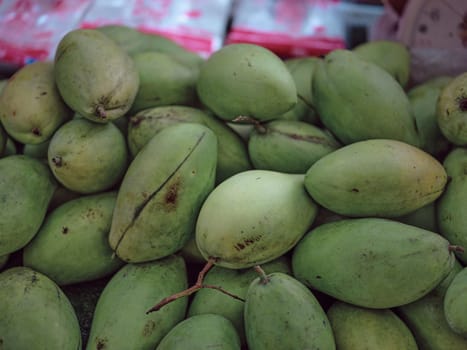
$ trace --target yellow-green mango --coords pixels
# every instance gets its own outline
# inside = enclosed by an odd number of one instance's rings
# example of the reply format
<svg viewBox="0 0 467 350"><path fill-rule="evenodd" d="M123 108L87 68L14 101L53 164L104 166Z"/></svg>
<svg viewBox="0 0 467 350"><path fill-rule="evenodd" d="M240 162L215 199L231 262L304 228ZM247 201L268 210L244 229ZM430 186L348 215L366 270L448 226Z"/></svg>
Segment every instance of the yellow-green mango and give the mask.
<svg viewBox="0 0 467 350"><path fill-rule="evenodd" d="M433 202L443 193L447 180L447 174L442 164L429 154L416 147L400 141L383 139L361 141L347 145L323 157L314 163L306 173L305 180L306 189L316 202L328 209L342 215L356 217L378 216L383 217L398 217L409 213Z"/></svg>
<svg viewBox="0 0 467 350"><path fill-rule="evenodd" d="M412 333L402 320L390 309L370 309L361 307L338 301L335 301L327 311L327 315L332 328L337 348L341 350L354 350L367 349L390 350L419 350Z"/></svg>
<svg viewBox="0 0 467 350"><path fill-rule="evenodd" d="M211 129L217 135L218 145L218 155L216 171L216 183L220 183L227 178L235 174L252 168L249 158L246 145L240 137L220 120L213 115L205 111L195 108L187 106L162 106L143 110L130 118L127 139L129 148L133 158L145 144L156 134L165 127L179 123L196 123L204 125Z"/></svg>
<svg viewBox="0 0 467 350"><path fill-rule="evenodd" d="M4 255L18 250L26 245L34 236L38 231L44 220L50 200L57 185L49 168L39 160L23 155L12 155L0 159L0 255Z"/></svg>
<svg viewBox="0 0 467 350"><path fill-rule="evenodd" d="M197 84L197 92L200 100L220 118L230 121L240 116L245 116L262 121L276 119L282 114L293 108L297 102L297 90L292 76L282 60L271 51L258 45L241 43L226 45L214 53L202 64Z"/></svg>
<svg viewBox="0 0 467 350"><path fill-rule="evenodd" d="M442 134L439 128L437 118L437 103L441 89L449 83L453 78L445 76L441 76L429 80L421 84L412 87L407 93L411 106L412 113L415 119L420 140L420 148L431 154L439 159L443 158L449 149L450 143Z"/></svg>
<svg viewBox="0 0 467 350"><path fill-rule="evenodd" d="M247 343L250 350L262 350L319 349L334 350L336 346L331 326L325 312L312 292L304 285L296 279L286 274L279 272L275 272L256 278L249 286L246 297L244 316Z"/></svg>
<svg viewBox="0 0 467 350"><path fill-rule="evenodd" d="M197 99L196 88L196 83L199 71L193 69L189 66L177 61L176 56L160 52L150 51L139 53L133 56L134 61L139 74L140 83L138 91L129 113L136 113L144 109L160 106L173 105L194 105Z"/></svg>
<svg viewBox="0 0 467 350"><path fill-rule="evenodd" d="M81 334L77 316L69 300L62 290L48 277L27 267L17 266L6 270L0 273L0 345L2 350L58 349L63 350L76 350L81 349Z"/></svg>
<svg viewBox="0 0 467 350"><path fill-rule="evenodd" d="M85 350L107 349L118 350L136 349L141 350L154 350L163 337L177 324L184 319L187 307L187 298L181 298L152 313L146 313L152 306L164 298L186 288L188 283L185 262L180 256L171 255L165 258L150 262L135 264L128 264L122 267L109 281L100 295L95 308L88 341Z"/></svg>
<svg viewBox="0 0 467 350"><path fill-rule="evenodd" d="M339 148L340 144L331 134L316 126L302 121L286 120L276 120L263 124L252 131L249 137L248 144L248 150L250 158L254 168L259 169L270 170L288 173L304 174L317 160Z"/></svg>
<svg viewBox="0 0 467 350"><path fill-rule="evenodd" d="M93 280L107 276L117 271L124 264L113 252L108 243L108 236L117 195L116 191L78 197L65 203L49 213L46 217L42 227L29 244L23 248L23 265L29 267L50 277L59 285L65 285Z"/></svg>
<svg viewBox="0 0 467 350"><path fill-rule="evenodd" d="M309 57L298 57L286 59L284 61L294 80L297 90L297 104L290 110L283 115L280 119L295 120L302 120L315 125L319 119L313 107L313 98L311 90L311 84L314 68L314 64L320 59L316 57Z"/></svg>
<svg viewBox="0 0 467 350"><path fill-rule="evenodd" d="M241 269L268 262L281 256L290 250L307 231L316 216L317 206L306 192L302 174L290 174L266 170L248 170L235 175L220 183L208 196L204 202L199 213L196 224L196 243L201 253L206 259L213 258L218 266L235 269Z"/></svg>
<svg viewBox="0 0 467 350"><path fill-rule="evenodd" d="M51 62L35 62L19 69L8 81L3 92L0 96L0 120L7 133L13 138L21 143L30 144L37 144L42 143L49 139L58 127L72 117L72 112L63 101L55 82L55 75L54 64Z"/></svg>
<svg viewBox="0 0 467 350"><path fill-rule="evenodd" d="M362 58L377 65L389 73L404 88L407 84L410 77L411 55L408 48L400 42L387 40L373 40L358 45L351 50Z"/></svg>
<svg viewBox="0 0 467 350"><path fill-rule="evenodd" d="M128 151L125 137L113 123L99 124L84 118L71 120L60 127L51 138L48 150L48 163L56 179L64 186L71 190L79 193L88 194L109 190L121 180L128 166Z"/></svg>
<svg viewBox="0 0 467 350"><path fill-rule="evenodd" d="M458 334L452 331L446 320L443 309L443 298L439 296L430 294L414 302L398 307L397 311L401 318L407 325L412 332L420 349L423 350L463 350L467 349L467 340Z"/></svg>
<svg viewBox="0 0 467 350"><path fill-rule="evenodd" d="M443 302L444 313L449 326L455 333L460 335L467 340L467 312L466 314L467 306L467 267L465 267L459 272L458 272L451 282L446 291Z"/></svg>
<svg viewBox="0 0 467 350"><path fill-rule="evenodd" d="M215 349L224 350L241 350L240 340L235 328L231 322L223 316L216 314L203 314L189 317L174 326L169 332L161 341L155 350L182 350L186 349L195 350Z"/></svg>
<svg viewBox="0 0 467 350"><path fill-rule="evenodd" d="M109 235L109 241L112 248L121 259L128 262L142 262L161 258L180 250L194 233L196 220L201 205L214 186L217 157L217 138L211 130L203 125L191 123L181 123L165 128L151 138L131 162L120 186Z"/></svg>
<svg viewBox="0 0 467 350"><path fill-rule="evenodd" d="M467 149L460 147L454 147L444 160L443 164L451 180L447 183L446 188L442 195L436 203L437 209L437 217L439 228L439 232L452 243L467 248L467 218L462 209L467 205ZM455 254L465 264L467 264L467 251L461 252L460 251Z"/></svg>
<svg viewBox="0 0 467 350"><path fill-rule="evenodd" d="M455 257L449 246L449 242L439 234L416 227L387 219L377 218L361 218L357 219L346 219L321 225L309 231L295 247L292 257L292 267L294 276L308 286L347 303L369 308L391 308L412 302L424 296L438 285L449 273L455 261Z"/></svg>
<svg viewBox="0 0 467 350"><path fill-rule="evenodd" d="M218 314L223 316L230 320L238 333L242 344L245 344L244 307L244 302L233 298L216 290L208 288L203 288L195 293L189 305L188 316L204 314ZM205 275L203 284L207 285L218 286L229 292L245 300L249 285L258 276L257 272L252 268L236 270L215 266ZM291 274L290 260L287 256L282 256L261 266L266 273L279 272Z"/></svg>
<svg viewBox="0 0 467 350"><path fill-rule="evenodd" d="M416 127L415 120L411 113L410 103L405 92L398 82L387 72L375 64L362 59L352 51L340 49L328 53L323 60L316 63L313 75L312 83L313 101L322 123L329 130L344 144L370 139L396 139L419 147L420 142Z"/></svg>
<svg viewBox="0 0 467 350"><path fill-rule="evenodd" d="M86 118L96 122L104 123L117 119L127 113L133 102L139 87L139 76L135 64L129 55L111 39L99 31L91 29L76 29L69 32L60 40L54 57L55 79L60 95L69 107Z"/></svg>
<svg viewBox="0 0 467 350"><path fill-rule="evenodd" d="M437 122L442 134L453 144L459 146L463 146L467 145L467 130L466 126L467 120L467 72L466 72L454 77L447 85L443 87L437 101Z"/></svg>

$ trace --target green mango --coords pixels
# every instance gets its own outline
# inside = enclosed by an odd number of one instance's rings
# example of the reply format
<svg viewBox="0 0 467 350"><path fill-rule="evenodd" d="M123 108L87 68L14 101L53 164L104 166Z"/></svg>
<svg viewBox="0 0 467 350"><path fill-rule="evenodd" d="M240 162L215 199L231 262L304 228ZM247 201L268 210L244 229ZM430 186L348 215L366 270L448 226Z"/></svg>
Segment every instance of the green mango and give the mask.
<svg viewBox="0 0 467 350"><path fill-rule="evenodd" d="M292 257L292 268L294 276L308 286L342 301L359 306L378 309L395 307L412 302L422 297L436 287L450 271L455 261L454 255L449 247L449 242L439 234L395 221L379 218L363 218L359 219L346 219L321 225L309 231L295 247Z"/></svg>
<svg viewBox="0 0 467 350"><path fill-rule="evenodd" d="M13 138L21 143L30 144L36 144L43 143L51 137L57 128L72 117L72 112L63 101L55 83L55 70L52 62L35 62L19 69L8 81L3 92L0 96L0 120L7 133Z"/></svg>
<svg viewBox="0 0 467 350"><path fill-rule="evenodd" d="M198 67L204 61L202 57L195 53L185 49L174 41L168 38L158 34L141 32L131 27L123 25L112 25L106 25L95 28L97 30L103 33L113 40L132 57L138 53L151 51L172 54L176 57L177 60L193 67Z"/></svg>
<svg viewBox="0 0 467 350"><path fill-rule="evenodd" d="M79 325L76 314L68 298L58 286L48 277L27 267L17 266L6 270L0 273L0 328L0 344L2 350L28 350L32 349L43 350L50 349L73 350L81 349L81 337Z"/></svg>
<svg viewBox="0 0 467 350"><path fill-rule="evenodd" d="M162 340L156 348L156 350L183 350L187 349L194 350L203 350L213 348L221 350L241 350L239 337L234 327L230 321L224 317L216 314L204 314L194 316L187 318L179 323L173 328L169 332Z"/></svg>
<svg viewBox="0 0 467 350"><path fill-rule="evenodd" d="M170 54L152 51L136 54L133 58L140 77L140 82L139 89L129 113L136 113L142 110L153 107L171 105L194 105L197 99L196 88L196 84L199 72L177 61L175 57Z"/></svg>
<svg viewBox="0 0 467 350"><path fill-rule="evenodd" d="M412 333L402 320L390 309L369 309L356 306L342 302L336 300L327 311L327 315L330 322L338 349L343 350L371 349L386 350L419 350Z"/></svg>
<svg viewBox="0 0 467 350"><path fill-rule="evenodd" d="M62 125L51 138L48 150L48 163L55 177L62 185L71 190L79 193L88 194L109 190L121 180L128 167L128 151L125 137L113 123L99 124L84 118L72 120Z"/></svg>
<svg viewBox="0 0 467 350"><path fill-rule="evenodd" d="M357 142L343 147L323 157L314 163L305 174L305 185L308 192L318 204L332 211L345 216L360 217L376 216L383 217L397 217L407 214L433 202L443 193L447 182L447 174L442 164L429 154L411 145L395 140L378 139Z"/></svg>
<svg viewBox="0 0 467 350"><path fill-rule="evenodd" d="M467 146L467 130L466 126L467 120L467 97L465 92L467 88L467 71L455 77L446 85L442 88L437 101L437 122L442 134L453 144L459 146Z"/></svg>
<svg viewBox="0 0 467 350"><path fill-rule="evenodd" d="M108 243L108 236L117 195L116 191L91 195L83 196L67 202L50 212L47 216L40 230L29 244L23 248L23 265L29 267L50 277L59 285L65 285L93 280L107 276L117 271L124 263L114 255Z"/></svg>
<svg viewBox="0 0 467 350"><path fill-rule="evenodd" d="M272 349L278 350L303 349L324 349L329 350L336 349L333 333L327 316L316 298L308 288L296 279L286 274L279 272L275 272L255 279L250 285L247 292L244 313L244 318L247 342L249 350Z"/></svg>
<svg viewBox="0 0 467 350"><path fill-rule="evenodd" d="M408 48L400 42L385 40L373 40L358 45L351 50L359 56L359 57L375 64L386 71L403 87L407 86L410 77L411 55Z"/></svg>
<svg viewBox="0 0 467 350"><path fill-rule="evenodd" d="M437 102L441 89L451 81L452 77L441 76L429 80L410 89L407 93L411 106L412 114L415 119L420 140L420 148L431 154L437 158L443 158L445 154L449 149L450 143L442 134L439 128L437 120Z"/></svg>
<svg viewBox="0 0 467 350"><path fill-rule="evenodd" d="M18 250L26 245L37 233L44 220L50 200L57 185L48 167L37 159L22 155L12 155L0 159L0 255L4 255Z"/></svg>
<svg viewBox="0 0 467 350"><path fill-rule="evenodd" d="M458 259L456 259L452 268L446 277L428 294L435 295L440 295L438 296L444 297L449 286L457 274L463 269L463 264L462 266Z"/></svg>
<svg viewBox="0 0 467 350"><path fill-rule="evenodd" d="M171 303L160 310L149 314L145 314L156 302L187 287L187 278L185 262L181 257L173 255L165 258L150 262L137 264L128 264L122 267L109 281L100 295L95 309L86 350L104 349L121 350L133 349L144 350L153 350L161 340L173 327L184 319L187 306L187 298L181 298Z"/></svg>
<svg viewBox="0 0 467 350"><path fill-rule="evenodd" d="M399 307L395 310L409 328L414 336L420 350L463 350L467 349L467 339L452 331L447 322L443 309L443 297L429 292L429 294L411 303Z"/></svg>
<svg viewBox="0 0 467 350"><path fill-rule="evenodd" d="M328 53L323 60L316 63L313 75L312 88L314 105L322 123L329 130L344 144L370 139L393 139L405 142L418 147L420 143L416 128L415 120L411 113L410 103L405 92L398 82L388 73L375 64L364 60L352 51L339 49Z"/></svg>
<svg viewBox="0 0 467 350"><path fill-rule="evenodd" d="M289 174L265 170L250 170L235 175L227 179L216 187L208 196L202 206L197 219L195 233L197 246L205 259L214 258L216 265L234 269L241 269L268 262L281 256L290 250L306 232L316 216L317 206L306 192L303 182L303 175L297 174Z"/></svg>
<svg viewBox="0 0 467 350"><path fill-rule="evenodd" d="M0 271L5 267L9 259L10 255L11 254L5 254L0 256Z"/></svg>
<svg viewBox="0 0 467 350"><path fill-rule="evenodd" d="M244 302L233 298L216 290L208 288L203 288L195 293L189 305L188 313L188 317L203 314L217 314L223 316L231 321L239 335L242 344L246 343L245 337L244 314ZM202 284L222 287L225 290L245 300L250 283L259 275L252 268L236 270L215 266L206 275ZM261 266L266 273L279 272L291 274L290 262L288 257L282 256Z"/></svg>
<svg viewBox="0 0 467 350"><path fill-rule="evenodd" d="M67 33L60 41L56 50L54 59L55 69L55 81L61 96L69 107L86 118L99 123L105 123L117 119L127 113L133 103L139 87L139 76L135 64L128 54L111 39L99 31L91 29L76 29Z"/></svg>
<svg viewBox="0 0 467 350"><path fill-rule="evenodd" d="M394 218L393 219L409 225L415 226L426 230L439 233L439 230L437 218L437 212L436 201L428 204L412 212L402 216Z"/></svg>
<svg viewBox="0 0 467 350"><path fill-rule="evenodd" d="M467 176L465 172L467 169L467 149L459 147L455 147L445 158L443 164L451 181L449 181L444 192L436 203L437 209L437 217L439 228L439 233L452 243L467 248L467 219L462 209L467 205ZM465 264L467 264L467 251L463 252L456 252L457 257Z"/></svg>
<svg viewBox="0 0 467 350"><path fill-rule="evenodd" d="M253 44L242 44L226 45L211 55L201 67L200 73L197 83L197 92L200 100L220 118L230 121L240 116L246 116L261 121L265 121L278 118L282 114L293 108L297 102L297 90L291 74L282 60L271 51L263 47Z"/></svg>
<svg viewBox="0 0 467 350"><path fill-rule="evenodd" d="M161 258L180 250L194 233L196 219L202 203L214 186L217 157L217 140L215 134L203 125L191 123L182 123L165 128L155 135L141 150L130 164L119 189L109 236L110 246L120 258L128 262L141 262Z"/></svg>
<svg viewBox="0 0 467 350"><path fill-rule="evenodd" d="M240 137L220 120L211 114L195 108L186 106L162 106L144 110L131 117L129 125L127 138L130 151L133 157L137 154L142 147L157 133L164 128L173 124L190 122L191 123L198 123L207 126L216 134L218 142L218 155L216 171L216 183L219 183L231 176L238 173L252 168L245 143Z"/></svg>
<svg viewBox="0 0 467 350"><path fill-rule="evenodd" d="M302 120L315 125L319 119L313 107L313 98L311 88L311 84L315 62L319 61L318 57L309 57L298 57L286 59L284 61L294 80L297 90L297 97L298 95L297 103L294 107L283 115L282 115L280 119L295 120Z"/></svg>
<svg viewBox="0 0 467 350"><path fill-rule="evenodd" d="M444 312L448 325L455 333L460 335L467 340L467 316L466 312L467 308L467 269L465 266L452 280L445 293L443 305Z"/></svg>
<svg viewBox="0 0 467 350"><path fill-rule="evenodd" d="M248 143L248 150L250 158L254 168L290 173L304 174L317 160L339 148L340 145L333 136L320 128L302 121L284 120L276 120L264 124L254 129L250 135Z"/></svg>

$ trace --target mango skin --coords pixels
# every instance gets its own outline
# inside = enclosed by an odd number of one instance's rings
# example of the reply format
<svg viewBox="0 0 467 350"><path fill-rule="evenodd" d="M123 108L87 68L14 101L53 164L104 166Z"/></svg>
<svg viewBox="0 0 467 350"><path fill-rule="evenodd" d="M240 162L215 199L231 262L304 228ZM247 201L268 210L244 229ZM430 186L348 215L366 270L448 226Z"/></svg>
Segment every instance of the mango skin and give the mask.
<svg viewBox="0 0 467 350"><path fill-rule="evenodd" d="M336 300L327 311L327 315L332 328L337 348L341 350L373 349L386 350L418 350L418 347L410 330L398 316L390 309L383 309L377 310L364 308L341 302Z"/></svg>
<svg viewBox="0 0 467 350"><path fill-rule="evenodd" d="M231 44L223 47L210 56L202 65L197 83L197 92L201 102L214 112L220 118L226 120L232 120L239 116L247 116L262 121L274 119L294 107L297 102L297 93L295 83L289 71L281 59L269 50L260 46L252 44Z"/></svg>
<svg viewBox="0 0 467 350"><path fill-rule="evenodd" d="M313 164L307 172L305 178L305 185L308 192L316 202L328 209L342 215L354 217L366 217L370 216L387 217L395 217L407 214L435 201L443 192L447 181L447 174L442 164L432 156L420 149L399 141L379 139L361 141L343 147L323 157Z"/></svg>
<svg viewBox="0 0 467 350"><path fill-rule="evenodd" d="M83 194L90 194L109 190L122 179L127 169L129 156L125 137L113 123L99 124L84 118L71 120L60 127L51 138L47 153L48 164L57 180L68 189Z"/></svg>
<svg viewBox="0 0 467 350"><path fill-rule="evenodd" d="M141 148L156 134L165 127L179 123L198 123L207 126L216 134L218 142L218 155L216 171L216 183L219 183L231 176L235 174L253 168L249 158L246 145L241 138L222 121L207 111L187 106L161 106L143 110L130 118L127 136L128 145L132 156L135 157Z"/></svg>
<svg viewBox="0 0 467 350"><path fill-rule="evenodd" d="M375 64L364 60L350 50L335 50L325 56L324 60L317 63L313 74L312 87L314 104L323 125L335 135L338 140L345 144L370 139L392 139L402 141L417 147L421 144L416 130L415 121L411 113L410 104L405 92L400 85L391 75Z"/></svg>
<svg viewBox="0 0 467 350"><path fill-rule="evenodd" d="M114 211L109 237L110 246L121 259L128 262L140 262L152 260L167 256L181 249L194 233L196 219L202 203L214 187L217 152L217 140L215 134L205 126L191 123L183 123L168 127L156 134L135 157L129 166L120 186Z"/></svg>
<svg viewBox="0 0 467 350"><path fill-rule="evenodd" d="M55 83L54 70L54 66L52 62L35 62L19 69L8 81L2 94L0 94L0 120L8 134L17 141L27 144L37 144L42 143L49 139L58 127L72 117L72 112L62 99Z"/></svg>
<svg viewBox="0 0 467 350"><path fill-rule="evenodd" d="M445 191L436 203L438 224L440 233L453 244L459 245L463 247L467 247L467 219L463 212L462 208L467 204L467 177L465 172L467 169L467 150L461 147L454 147L444 160L443 164L446 169L447 173L451 180L447 185ZM467 264L467 252L456 252L456 256L462 261L464 265Z"/></svg>
<svg viewBox="0 0 467 350"><path fill-rule="evenodd" d="M25 246L34 236L39 230L45 218L48 206L57 184L49 168L39 160L23 155L12 155L0 159L0 204L0 255L4 255L15 251Z"/></svg>
<svg viewBox="0 0 467 350"><path fill-rule="evenodd" d="M216 290L204 288L195 293L190 303L188 311L188 316L193 316L203 314L218 314L223 316L230 320L235 327L241 341L242 345L246 344L244 318L244 302L235 299ZM250 283L259 276L254 269L244 269L236 270L215 266L205 275L204 284L219 286L233 294L241 298L245 299ZM284 255L272 261L264 264L260 266L266 273L279 272L285 273L291 275L290 259Z"/></svg>
<svg viewBox="0 0 467 350"><path fill-rule="evenodd" d="M463 146L467 145L467 133L466 129L467 117L467 71L455 77L442 89L437 102L437 122L442 134L453 144L459 146Z"/></svg>
<svg viewBox="0 0 467 350"><path fill-rule="evenodd" d="M166 350L183 349L202 350L212 348L226 350L241 350L239 337L233 325L229 320L222 316L214 314L204 314L189 317L179 323L169 331L156 348L156 350Z"/></svg>
<svg viewBox="0 0 467 350"><path fill-rule="evenodd" d="M139 88L139 76L134 63L128 54L112 40L104 34L96 30L90 29L76 29L67 33L60 41L56 50L54 59L55 71L55 80L61 96L69 107L86 118L95 122L105 123L123 116L130 109Z"/></svg>
<svg viewBox="0 0 467 350"><path fill-rule="evenodd" d="M17 266L6 270L0 273L0 314L0 342L3 350L50 349L76 350L81 348L81 335L78 320L72 305L67 297L59 287L48 277L27 267Z"/></svg>
<svg viewBox="0 0 467 350"><path fill-rule="evenodd" d="M444 313L449 327L456 333L460 335L467 340L467 317L465 311L467 308L467 268L464 267L453 279L446 291L443 304Z"/></svg>
<svg viewBox="0 0 467 350"><path fill-rule="evenodd" d="M59 285L71 284L93 280L104 277L117 271L124 263L114 255L108 243L108 236L117 195L116 191L93 195L83 196L65 203L48 214L40 230L29 244L23 250L23 264L50 277Z"/></svg>
<svg viewBox="0 0 467 350"><path fill-rule="evenodd" d="M303 175L295 174L288 174L265 170L250 170L235 175L218 185L208 196L202 206L197 219L195 235L198 248L205 259L215 258L215 264L226 268L241 269L268 262L281 256L291 249L307 231L316 216L317 206L306 192L303 183Z"/></svg>
<svg viewBox="0 0 467 350"><path fill-rule="evenodd" d="M292 257L292 268L294 276L312 289L316 289L337 299L358 306L378 309L395 307L412 302L424 296L438 285L447 275L452 268L456 257L448 250L449 242L438 234L391 220L378 218L362 218L360 219L346 219L321 225L308 232L295 248ZM347 266L339 270L338 266Z"/></svg>
<svg viewBox="0 0 467 350"><path fill-rule="evenodd" d="M187 306L187 298L181 298L150 314L145 314L152 306L164 298L185 289L188 283L185 262L181 257L172 255L163 259L146 263L125 265L115 274L107 284L98 299L94 313L88 341L86 345L87 350L103 349L126 350L130 349L153 350L161 340L173 327L184 319Z"/></svg>
<svg viewBox="0 0 467 350"><path fill-rule="evenodd" d="M403 87L407 86L410 76L410 70L411 60L410 53L407 47L400 42L385 40L375 40L363 43L353 48L352 51L360 57L377 65L389 73Z"/></svg>
<svg viewBox="0 0 467 350"><path fill-rule="evenodd" d="M296 279L286 274L276 272L266 275L267 281L260 277L256 278L249 286L246 298L244 316L247 343L250 350L274 349L280 350L297 349L336 349L334 338L329 320L321 306L311 291Z"/></svg>
<svg viewBox="0 0 467 350"><path fill-rule="evenodd" d="M263 169L289 173L304 174L317 160L339 148L340 144L332 135L324 130L305 122L289 120L276 120L263 124L252 131L249 137L248 146L248 151L251 161L255 169Z"/></svg>

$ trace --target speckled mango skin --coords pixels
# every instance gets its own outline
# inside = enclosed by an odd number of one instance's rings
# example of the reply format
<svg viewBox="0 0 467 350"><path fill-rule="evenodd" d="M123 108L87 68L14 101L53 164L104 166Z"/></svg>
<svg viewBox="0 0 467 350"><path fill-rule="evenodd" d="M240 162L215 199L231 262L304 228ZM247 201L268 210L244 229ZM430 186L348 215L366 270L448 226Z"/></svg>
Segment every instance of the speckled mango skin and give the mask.
<svg viewBox="0 0 467 350"><path fill-rule="evenodd" d="M69 107L84 117L96 122L104 123L117 119L125 114L130 109L139 88L139 76L135 64L128 54L111 39L104 34L94 29L76 29L69 32L60 40L54 57L55 73L55 80L61 96Z"/></svg>

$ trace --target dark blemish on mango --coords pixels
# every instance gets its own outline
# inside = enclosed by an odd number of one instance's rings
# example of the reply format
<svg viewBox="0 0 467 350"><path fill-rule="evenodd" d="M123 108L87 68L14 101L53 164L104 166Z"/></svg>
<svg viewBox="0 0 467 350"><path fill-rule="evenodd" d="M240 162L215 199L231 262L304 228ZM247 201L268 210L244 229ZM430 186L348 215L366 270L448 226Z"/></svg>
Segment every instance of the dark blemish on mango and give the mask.
<svg viewBox="0 0 467 350"><path fill-rule="evenodd" d="M44 91L39 94L42 96L47 95L47 93L48 92Z"/></svg>
<svg viewBox="0 0 467 350"><path fill-rule="evenodd" d="M57 156L53 156L51 160L54 165L58 167L61 167L63 165L62 158L63 157Z"/></svg>
<svg viewBox="0 0 467 350"><path fill-rule="evenodd" d="M67 234L68 232L68 227L64 227L66 226L62 227L62 234Z"/></svg>
<svg viewBox="0 0 467 350"><path fill-rule="evenodd" d="M40 130L38 130L40 129L36 127L31 130L32 134L34 134L36 136L41 136L42 134Z"/></svg>
<svg viewBox="0 0 467 350"><path fill-rule="evenodd" d="M142 335L146 337L151 335L154 330L156 327L156 323L152 320L148 320L145 324L143 330Z"/></svg>
<svg viewBox="0 0 467 350"><path fill-rule="evenodd" d="M107 339L102 339L98 338L96 339L97 341L96 346L96 350L102 350L106 348Z"/></svg>
<svg viewBox="0 0 467 350"><path fill-rule="evenodd" d="M178 194L180 187L180 180L178 177L174 182L169 185L166 193L164 198L164 202L168 205L168 209L173 209L177 203L178 198Z"/></svg>
<svg viewBox="0 0 467 350"><path fill-rule="evenodd" d="M142 116L134 116L130 118L130 124L135 127L139 125L145 118Z"/></svg>
<svg viewBox="0 0 467 350"><path fill-rule="evenodd" d="M359 191L360 190L356 188L352 188L351 191L352 192L358 193Z"/></svg>
<svg viewBox="0 0 467 350"><path fill-rule="evenodd" d="M253 244L260 241L262 237L262 235L258 235L253 237L244 239L243 241L235 244L234 247L237 251L240 251Z"/></svg>
<svg viewBox="0 0 467 350"><path fill-rule="evenodd" d="M458 100L459 109L463 112L467 111L467 97L463 96Z"/></svg>

